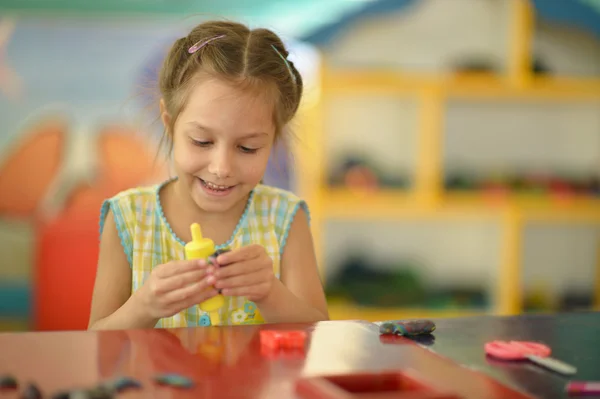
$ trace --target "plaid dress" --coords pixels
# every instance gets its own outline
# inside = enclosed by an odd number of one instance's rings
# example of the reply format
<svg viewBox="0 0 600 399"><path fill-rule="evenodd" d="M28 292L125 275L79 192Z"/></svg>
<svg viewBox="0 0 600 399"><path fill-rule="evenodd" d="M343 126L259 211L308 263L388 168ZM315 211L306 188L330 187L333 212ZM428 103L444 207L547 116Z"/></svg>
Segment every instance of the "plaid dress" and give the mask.
<svg viewBox="0 0 600 399"><path fill-rule="evenodd" d="M173 260L185 259L184 242L174 234L164 215L159 198L159 190L171 180L159 184L126 190L105 201L102 205L100 219L100 234L102 231L107 212L111 210L114 217L120 240L132 271L132 293L139 289L155 267ZM291 192L260 184L251 192L245 210L229 240L224 244L217 246L217 249L235 249L251 244L261 244L272 259L274 275L280 279L280 263L291 223L298 209L302 207L309 215L306 203ZM243 297L225 297L225 305L219 312L221 325L259 324L264 322L255 303ZM196 305L169 317L160 320L155 327L170 328L193 326L210 326L210 317Z"/></svg>

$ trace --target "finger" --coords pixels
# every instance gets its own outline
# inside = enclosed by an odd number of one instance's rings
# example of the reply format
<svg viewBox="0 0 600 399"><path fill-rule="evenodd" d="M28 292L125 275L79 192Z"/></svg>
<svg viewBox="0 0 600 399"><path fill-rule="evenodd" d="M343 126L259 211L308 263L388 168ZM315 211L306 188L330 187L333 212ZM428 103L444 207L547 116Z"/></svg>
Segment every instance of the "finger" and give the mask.
<svg viewBox="0 0 600 399"><path fill-rule="evenodd" d="M268 283L260 283L262 284L257 284L250 286L239 287L233 288L223 289L222 294L226 296L234 296L253 297L259 295L264 292L268 289Z"/></svg>
<svg viewBox="0 0 600 399"><path fill-rule="evenodd" d="M240 261L249 260L255 258L261 255L264 250L260 245L256 244L251 244L222 254L217 257L217 262L221 265L227 265L231 263L242 262Z"/></svg>
<svg viewBox="0 0 600 399"><path fill-rule="evenodd" d="M176 289L183 288L191 284L196 283L202 280L207 274L207 269L200 269L198 270L194 270L184 273L172 276L162 279L158 280L156 289L155 290L155 294L159 295L161 294L165 294Z"/></svg>
<svg viewBox="0 0 600 399"><path fill-rule="evenodd" d="M217 269L214 272L215 277L219 280L233 276L238 275L247 274L253 272L262 268L263 267L262 263L255 260L248 261L237 262L226 267Z"/></svg>
<svg viewBox="0 0 600 399"><path fill-rule="evenodd" d="M179 274L187 272L201 268L206 267L206 261L202 259L196 259L194 260L187 260L173 261L162 265L154 271L159 278L165 278Z"/></svg>
<svg viewBox="0 0 600 399"><path fill-rule="evenodd" d="M172 305L171 304L171 308L177 312L191 307L201 303L219 294L214 288L213 289L210 285L194 293L190 296Z"/></svg>
<svg viewBox="0 0 600 399"><path fill-rule="evenodd" d="M171 309L178 311L194 306L207 300L219 294L215 289L208 285L207 287L195 293L179 302L172 305Z"/></svg>
<svg viewBox="0 0 600 399"><path fill-rule="evenodd" d="M224 289L255 285L265 281L266 277L264 272L260 271L261 272L255 272L239 275L234 276L223 279L218 279L214 285L218 289Z"/></svg>
<svg viewBox="0 0 600 399"><path fill-rule="evenodd" d="M212 297L213 297L219 294L219 293L213 286L209 284L207 288L197 292L196 294L191 296L188 301L187 304L188 307L197 304L201 303Z"/></svg>
<svg viewBox="0 0 600 399"><path fill-rule="evenodd" d="M161 302L168 306L171 306L180 302L183 302L193 297L197 296L210 289L215 290L211 286L215 283L214 276L207 276L198 282L176 290L166 293L162 298Z"/></svg>

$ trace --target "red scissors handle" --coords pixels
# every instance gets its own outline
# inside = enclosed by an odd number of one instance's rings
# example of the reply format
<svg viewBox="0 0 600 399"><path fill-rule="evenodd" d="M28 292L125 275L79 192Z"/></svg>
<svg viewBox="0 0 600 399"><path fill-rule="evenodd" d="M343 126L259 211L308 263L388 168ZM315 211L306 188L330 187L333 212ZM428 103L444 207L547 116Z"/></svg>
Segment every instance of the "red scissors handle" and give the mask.
<svg viewBox="0 0 600 399"><path fill-rule="evenodd" d="M518 341L493 341L485 344L485 352L489 355L497 358L510 360L525 359L528 355L532 355L542 357L548 357L551 352L550 348L546 345L534 342Z"/></svg>

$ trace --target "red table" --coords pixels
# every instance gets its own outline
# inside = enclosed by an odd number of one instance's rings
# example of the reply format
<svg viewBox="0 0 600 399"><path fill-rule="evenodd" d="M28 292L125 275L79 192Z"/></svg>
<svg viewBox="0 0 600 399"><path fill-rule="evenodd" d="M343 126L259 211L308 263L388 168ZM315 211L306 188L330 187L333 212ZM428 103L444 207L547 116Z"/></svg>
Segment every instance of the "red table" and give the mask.
<svg viewBox="0 0 600 399"><path fill-rule="evenodd" d="M0 373L12 373L21 382L31 381L37 383L46 396L60 390L93 385L105 380L124 375L139 379L145 387L142 391L129 391L117 396L125 398L151 397L156 398L294 398L301 397L296 390L297 382L328 375L345 375L410 370L427 384L463 398L492 399L528 398L487 376L457 364L404 338L386 340L379 336L376 324L358 321L330 321L313 324L246 326L164 330L160 329L94 332L87 331L12 333L0 335ZM306 330L308 334L305 353L274 353L261 347L259 329ZM193 379L197 385L190 390L160 386L152 382L153 375L163 372L180 373ZM358 381L358 377L351 377L350 383ZM380 394L376 396L359 396L385 398ZM407 396L414 399L422 396Z"/></svg>

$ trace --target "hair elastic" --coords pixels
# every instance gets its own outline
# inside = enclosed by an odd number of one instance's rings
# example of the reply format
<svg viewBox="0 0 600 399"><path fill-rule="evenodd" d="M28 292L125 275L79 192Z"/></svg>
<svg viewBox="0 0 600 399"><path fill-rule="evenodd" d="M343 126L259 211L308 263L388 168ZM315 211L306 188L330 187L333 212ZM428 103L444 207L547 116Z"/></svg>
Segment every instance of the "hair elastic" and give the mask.
<svg viewBox="0 0 600 399"><path fill-rule="evenodd" d="M289 64L288 60L280 53L274 45L270 45L284 62L291 76L294 83L296 83L296 77L293 72L290 65Z"/></svg>
<svg viewBox="0 0 600 399"><path fill-rule="evenodd" d="M204 40L206 41L199 41L193 45L188 49L188 54L192 54L196 52L207 44L214 40L227 36L224 34L222 35L217 36Z"/></svg>

